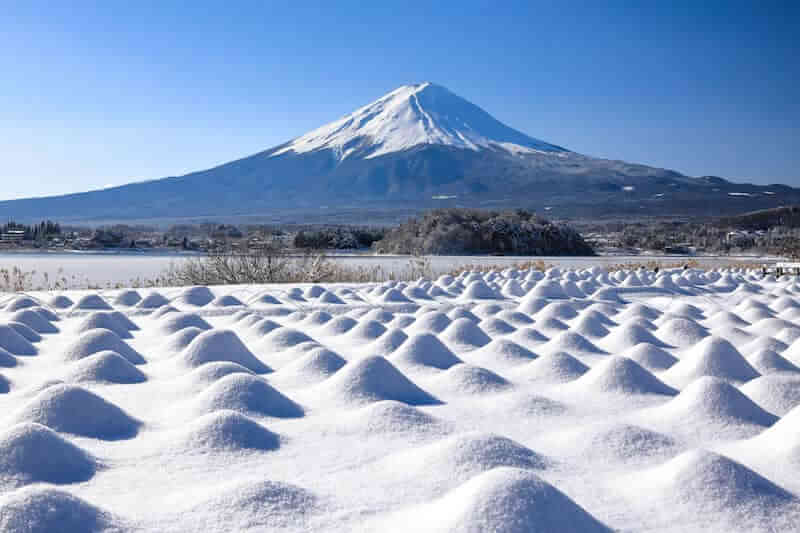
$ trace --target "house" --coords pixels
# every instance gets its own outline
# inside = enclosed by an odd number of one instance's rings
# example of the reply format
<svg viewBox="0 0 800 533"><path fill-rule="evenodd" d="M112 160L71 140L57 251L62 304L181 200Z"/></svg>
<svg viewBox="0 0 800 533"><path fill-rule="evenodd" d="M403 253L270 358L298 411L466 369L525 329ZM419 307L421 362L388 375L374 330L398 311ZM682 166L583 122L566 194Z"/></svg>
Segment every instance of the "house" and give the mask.
<svg viewBox="0 0 800 533"><path fill-rule="evenodd" d="M22 242L25 237L25 231L21 229L10 229L0 234L0 241L10 243L15 243Z"/></svg>

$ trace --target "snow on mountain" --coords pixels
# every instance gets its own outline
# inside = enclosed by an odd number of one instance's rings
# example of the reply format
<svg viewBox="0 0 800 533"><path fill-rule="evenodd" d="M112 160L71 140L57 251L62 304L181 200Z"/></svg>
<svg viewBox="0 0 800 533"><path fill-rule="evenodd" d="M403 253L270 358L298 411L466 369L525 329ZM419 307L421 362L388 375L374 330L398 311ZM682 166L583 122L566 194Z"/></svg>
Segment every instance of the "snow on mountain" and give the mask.
<svg viewBox="0 0 800 533"><path fill-rule="evenodd" d="M293 152L298 154L327 149L332 150L340 160L355 156L367 159L390 153L403 151L419 145L441 145L477 151L494 146L513 154L540 152L555 154L568 153L566 149L528 136L499 122L485 111L441 86L426 82L419 84L402 86L373 102L338 120L323 126L295 139L274 152L273 156Z"/></svg>

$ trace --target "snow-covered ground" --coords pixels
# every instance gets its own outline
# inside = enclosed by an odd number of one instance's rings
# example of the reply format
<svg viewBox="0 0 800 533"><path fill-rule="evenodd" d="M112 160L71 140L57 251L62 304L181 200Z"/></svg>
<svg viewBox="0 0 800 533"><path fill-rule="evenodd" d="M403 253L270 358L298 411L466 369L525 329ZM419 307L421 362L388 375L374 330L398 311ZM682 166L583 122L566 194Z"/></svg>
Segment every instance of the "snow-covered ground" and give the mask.
<svg viewBox="0 0 800 533"><path fill-rule="evenodd" d="M66 279L66 288L75 288L117 286L128 286L138 280L141 286L145 280L153 280L164 274L172 265L178 265L187 259L186 255L171 253L58 252L52 253L30 252L0 252L0 270L18 268L26 272L35 271L34 284L43 284L45 273L51 283L56 280ZM779 260L773 257L743 256L697 256L691 257L644 255L608 255L592 257L544 256L435 256L425 257L436 276L461 268L495 266L511 267L516 264L533 261L539 261L556 267L577 269L598 266L646 262L653 261L669 264L692 260L707 268L716 268L740 262L769 263ZM412 257L408 256L333 252L328 255L328 259L348 268L380 268L386 273L401 275L408 270Z"/></svg>
<svg viewBox="0 0 800 533"><path fill-rule="evenodd" d="M4 295L0 306L0 531L449 531L468 532L579 531L797 531L800 513L800 285L794 277L777 279L743 271L604 272L597 268L540 272L507 271L401 284L206 287Z"/></svg>

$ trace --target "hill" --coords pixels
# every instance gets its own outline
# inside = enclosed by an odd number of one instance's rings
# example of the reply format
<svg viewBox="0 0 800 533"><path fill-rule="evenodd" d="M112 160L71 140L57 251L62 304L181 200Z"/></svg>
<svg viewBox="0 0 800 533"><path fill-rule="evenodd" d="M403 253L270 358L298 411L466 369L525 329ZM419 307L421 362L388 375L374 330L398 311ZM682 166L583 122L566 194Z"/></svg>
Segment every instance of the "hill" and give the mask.
<svg viewBox="0 0 800 533"><path fill-rule="evenodd" d="M469 209L440 209L425 214L388 231L383 239L373 244L373 249L384 253L403 254L455 254L552 255L594 255L592 248L586 243L578 232L568 226L555 224L532 213L520 210L506 212L488 211Z"/></svg>
<svg viewBox="0 0 800 533"><path fill-rule="evenodd" d="M208 170L105 189L62 196L0 202L0 213L19 221L48 217L66 221L116 221L127 220L262 216L279 213L287 217L324 216L380 211L412 212L433 207L466 207L550 209L562 216L580 212L585 215L662 213L707 214L711 205L717 214L738 213L792 202L800 203L800 190L782 185L759 186L733 183L718 177L692 178L667 169L587 156L530 136L506 126L475 105L439 85L426 83L403 86L338 120L274 148Z"/></svg>

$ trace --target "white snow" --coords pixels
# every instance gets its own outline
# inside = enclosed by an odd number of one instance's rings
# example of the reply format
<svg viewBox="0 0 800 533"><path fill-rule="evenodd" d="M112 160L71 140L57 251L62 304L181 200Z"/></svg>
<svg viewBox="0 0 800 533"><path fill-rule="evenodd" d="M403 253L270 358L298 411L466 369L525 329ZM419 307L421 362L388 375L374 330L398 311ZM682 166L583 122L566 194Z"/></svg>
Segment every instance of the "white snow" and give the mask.
<svg viewBox="0 0 800 533"><path fill-rule="evenodd" d="M486 148L497 148L514 155L537 153L564 154L564 149L527 136L500 123L479 108L440 86L427 82L419 84L402 86L371 103L338 120L323 126L295 139L271 154L272 157L287 153L305 153L324 149L331 150L339 161L354 156L369 158L406 150L421 145L441 145L477 151Z"/></svg>
<svg viewBox="0 0 800 533"><path fill-rule="evenodd" d="M470 273L411 283L241 286L0 294L0 531L433 531L437 532L620 531L795 531L800 516L800 286L792 276L762 278L757 270L604 273L599 268Z"/></svg>

